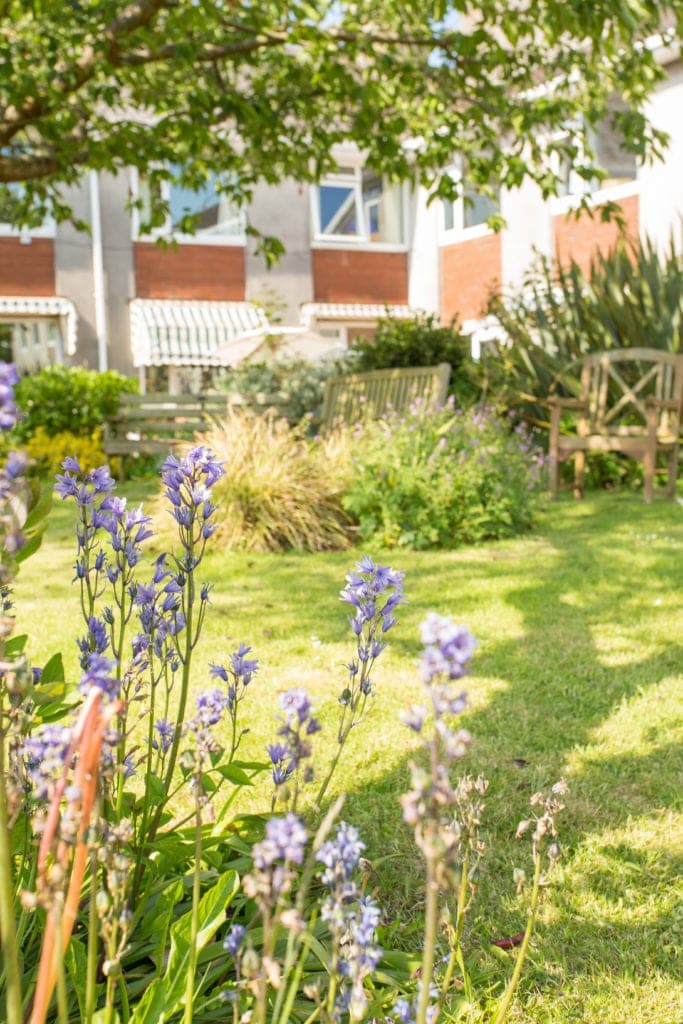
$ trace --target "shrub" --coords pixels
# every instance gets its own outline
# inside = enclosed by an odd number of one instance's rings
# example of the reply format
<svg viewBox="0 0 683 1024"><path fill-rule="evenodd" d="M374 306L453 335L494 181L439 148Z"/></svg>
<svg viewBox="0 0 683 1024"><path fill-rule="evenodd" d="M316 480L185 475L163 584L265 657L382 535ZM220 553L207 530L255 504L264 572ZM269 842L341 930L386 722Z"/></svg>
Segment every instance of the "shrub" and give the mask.
<svg viewBox="0 0 683 1024"><path fill-rule="evenodd" d="M476 364L470 357L470 342L468 336L461 331L455 318L446 326L442 326L435 315L418 315L410 320L391 318L379 320L374 338L370 339L360 337L353 340L350 347L354 370L362 372L378 369L436 365L443 362L449 363L452 367L450 390L459 405L470 404L479 397L480 389Z"/></svg>
<svg viewBox="0 0 683 1024"><path fill-rule="evenodd" d="M60 469L63 461L69 456L75 457L85 471L94 469L106 461L102 445L101 429L97 428L88 436L79 436L69 431L63 431L53 436L49 436L43 427L39 426L25 444L24 449L31 460L35 461L35 468L39 472L53 477Z"/></svg>
<svg viewBox="0 0 683 1024"><path fill-rule="evenodd" d="M344 444L338 438L324 441L310 441L305 438L305 425L291 428L286 420L247 411L237 411L230 414L225 424L214 428L198 438L199 443L209 446L225 464L226 472L214 491L220 507L218 523L221 540L230 547L254 551L274 551L292 549L315 551L341 549L348 546L351 534L350 522L341 505L346 460Z"/></svg>
<svg viewBox="0 0 683 1024"><path fill-rule="evenodd" d="M245 363L233 370L221 380L221 388L240 394L248 404L258 405L270 399L291 423L297 424L306 416L318 417L321 412L326 378L340 372L341 366L338 361L328 361L315 362L303 359L286 359L282 358L268 363Z"/></svg>
<svg viewBox="0 0 683 1024"><path fill-rule="evenodd" d="M419 549L453 546L512 535L530 527L532 520L532 496L542 458L523 425L512 431L509 422L480 407L462 413L449 406L437 412L415 406L407 416L391 415L365 426L354 441L353 468L343 505L358 522L361 540L372 537L386 546L403 545Z"/></svg>
<svg viewBox="0 0 683 1024"><path fill-rule="evenodd" d="M56 365L23 377L16 388L16 399L23 416L14 429L13 434L21 443L32 437L39 427L50 437L66 432L82 437L90 437L106 418L116 413L121 392L137 392L137 382L114 371L101 372Z"/></svg>

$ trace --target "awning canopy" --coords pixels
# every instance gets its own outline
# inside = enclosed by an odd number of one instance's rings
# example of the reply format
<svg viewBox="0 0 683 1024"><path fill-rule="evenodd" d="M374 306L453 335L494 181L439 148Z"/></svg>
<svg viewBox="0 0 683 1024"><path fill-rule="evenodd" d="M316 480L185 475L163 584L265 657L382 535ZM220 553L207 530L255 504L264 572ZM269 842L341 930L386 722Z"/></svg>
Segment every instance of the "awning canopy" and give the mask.
<svg viewBox="0 0 683 1024"><path fill-rule="evenodd" d="M165 300L133 299L130 304L131 342L134 366L138 367L147 366L225 366L234 361L229 358L231 345L237 345L243 334L268 326L263 310L249 302L219 302L192 300Z"/></svg>
<svg viewBox="0 0 683 1024"><path fill-rule="evenodd" d="M26 319L42 318L59 319L61 324L65 353L70 356L74 355L76 351L78 314L75 305L71 300L61 297L18 296L14 297L2 296L0 300L0 320L15 321Z"/></svg>
<svg viewBox="0 0 683 1024"><path fill-rule="evenodd" d="M301 322L306 327L313 327L318 320L353 321L367 321L372 322L390 317L401 319L412 319L422 311L407 305L388 304L304 303L301 307Z"/></svg>

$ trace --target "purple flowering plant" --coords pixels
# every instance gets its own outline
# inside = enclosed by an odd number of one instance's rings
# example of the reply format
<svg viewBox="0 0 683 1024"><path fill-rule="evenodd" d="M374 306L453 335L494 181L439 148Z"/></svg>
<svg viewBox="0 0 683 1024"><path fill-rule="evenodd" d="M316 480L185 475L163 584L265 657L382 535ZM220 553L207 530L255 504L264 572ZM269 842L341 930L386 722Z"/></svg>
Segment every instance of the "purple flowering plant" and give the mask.
<svg viewBox="0 0 683 1024"><path fill-rule="evenodd" d="M8 1024L23 1024L28 1005L31 1024L148 1024L164 1018L190 1024L214 1018L223 998L234 1023L287 1024L305 1009L310 1024L383 1019L422 1022L447 1019L455 972L462 963L463 922L475 891L475 871L485 848L479 832L486 781L466 776L452 782L452 769L469 748L470 735L451 724L467 704L458 682L466 674L476 644L467 630L432 612L423 624L420 672L425 698L404 712L403 721L424 747L401 805L427 866L426 924L421 977L417 985L388 968L381 945L382 912L368 891L364 843L353 825L339 820L343 796L328 808L324 798L352 731L362 725L375 694L377 666L403 600L403 574L364 556L348 575L340 598L348 607L353 649L339 703L334 752L312 797L316 736L322 728L309 694L299 686L281 694L276 736L267 749L268 763L236 760L245 733L244 710L258 681L259 662L245 642L211 665L208 686L191 694L193 660L210 602L210 589L198 576L217 518L210 491L224 470L208 449L199 445L163 462L162 483L178 546L150 561L144 546L152 534L152 518L120 497L107 466L84 473L75 459L65 459L55 492L77 508L75 577L83 622L77 641L81 672L78 685L67 689L57 660L34 672L12 634L11 583L21 558L37 547L47 505L26 482L24 457L11 454L0 471L0 507L3 610L0 619L0 938L4 967L0 999ZM530 925L494 1024L503 1024L518 982L547 868L560 856L555 822L564 790L560 785L547 796L535 794L531 814L517 832L531 834L534 865ZM226 817L240 790L267 772L276 789L269 815ZM0 367L0 427L14 422L13 370ZM439 965L436 955L445 939L448 952Z"/></svg>

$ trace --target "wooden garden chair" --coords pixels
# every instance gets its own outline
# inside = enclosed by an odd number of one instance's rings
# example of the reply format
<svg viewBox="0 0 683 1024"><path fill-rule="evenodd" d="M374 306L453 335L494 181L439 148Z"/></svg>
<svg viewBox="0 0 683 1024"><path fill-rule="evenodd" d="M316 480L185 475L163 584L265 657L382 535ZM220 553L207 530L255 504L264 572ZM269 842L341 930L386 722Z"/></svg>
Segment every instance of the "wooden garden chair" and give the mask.
<svg viewBox="0 0 683 1024"><path fill-rule="evenodd" d="M667 498L674 499L676 486L683 391L683 355L655 349L635 348L612 350L587 356L582 362L580 396L576 398L551 397L546 400L551 412L549 448L549 480L551 496L557 495L559 462L571 456L575 458L574 497L584 497L586 453L601 451L621 453L643 461L645 502L652 501L657 453L664 452L667 457L668 467ZM561 417L567 410L578 414L575 434L562 432Z"/></svg>

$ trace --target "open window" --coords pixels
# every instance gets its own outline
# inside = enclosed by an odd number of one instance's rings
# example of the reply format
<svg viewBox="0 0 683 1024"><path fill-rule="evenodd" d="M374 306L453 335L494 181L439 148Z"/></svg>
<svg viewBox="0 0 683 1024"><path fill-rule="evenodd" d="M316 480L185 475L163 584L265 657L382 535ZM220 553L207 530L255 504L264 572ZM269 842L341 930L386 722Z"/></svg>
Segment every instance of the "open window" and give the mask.
<svg viewBox="0 0 683 1024"><path fill-rule="evenodd" d="M244 244L245 219L243 210L232 202L224 187L225 183L218 175L211 173L200 188L192 189L176 180L138 177L134 184L134 192L138 205L135 221L135 235L140 238L142 225L150 223L155 205L161 200L168 206L168 213L164 224L150 231L147 237L158 238L172 238L178 241ZM169 169L176 177L180 177L180 167L174 165Z"/></svg>
<svg viewBox="0 0 683 1024"><path fill-rule="evenodd" d="M405 245L404 191L401 185L390 181L387 177L367 167L355 166L340 166L334 173L327 176L313 190L313 223L315 240L322 241L396 245Z"/></svg>

